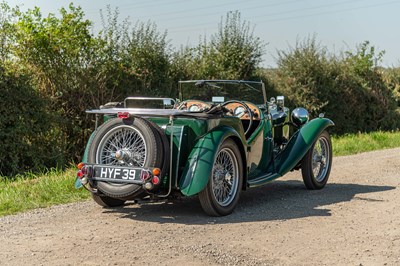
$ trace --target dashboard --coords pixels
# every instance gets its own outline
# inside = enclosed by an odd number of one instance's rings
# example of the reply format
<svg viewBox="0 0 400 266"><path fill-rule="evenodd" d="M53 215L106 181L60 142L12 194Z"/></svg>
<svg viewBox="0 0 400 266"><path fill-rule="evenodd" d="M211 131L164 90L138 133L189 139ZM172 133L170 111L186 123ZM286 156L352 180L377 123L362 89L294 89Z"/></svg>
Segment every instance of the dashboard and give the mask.
<svg viewBox="0 0 400 266"><path fill-rule="evenodd" d="M224 106L225 108L229 110L231 115L235 116L243 120L248 120L251 118L250 117L245 106L242 104L238 102L232 102L225 105ZM201 112L201 111L211 107L211 105L205 102L197 100L189 100L182 102L177 108L177 109L182 110L188 110L194 112ZM251 103L247 102L245 102L250 109L252 110L253 114L253 120L260 120L260 109L255 105Z"/></svg>

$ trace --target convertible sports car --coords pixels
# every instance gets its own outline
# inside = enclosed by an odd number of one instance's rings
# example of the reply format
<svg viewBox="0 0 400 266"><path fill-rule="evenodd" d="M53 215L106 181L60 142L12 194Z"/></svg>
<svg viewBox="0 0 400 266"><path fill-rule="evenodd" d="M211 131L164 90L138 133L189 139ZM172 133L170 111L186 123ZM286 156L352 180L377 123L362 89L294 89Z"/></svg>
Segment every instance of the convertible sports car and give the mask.
<svg viewBox="0 0 400 266"><path fill-rule="evenodd" d="M288 108L284 106L284 97L280 96L267 100L265 88L263 82L230 80L192 80L179 82L179 99L165 98L129 97L119 103L109 103L95 110L88 110L87 113L96 114L96 128L89 140L83 158L83 162L79 164L75 186L79 187L83 186L90 191L95 201L102 206L111 207L123 205L126 200L159 199L173 198L178 195L190 196L197 195L202 207L207 214L214 216L228 215L233 211L239 200L240 193L249 188L263 185L293 170L301 169L304 183L308 189L321 189L326 185L332 165L332 147L327 128L334 125L332 121L322 116L309 121L309 113L303 108L296 108L290 114ZM99 116L103 116L104 123L98 126Z"/></svg>

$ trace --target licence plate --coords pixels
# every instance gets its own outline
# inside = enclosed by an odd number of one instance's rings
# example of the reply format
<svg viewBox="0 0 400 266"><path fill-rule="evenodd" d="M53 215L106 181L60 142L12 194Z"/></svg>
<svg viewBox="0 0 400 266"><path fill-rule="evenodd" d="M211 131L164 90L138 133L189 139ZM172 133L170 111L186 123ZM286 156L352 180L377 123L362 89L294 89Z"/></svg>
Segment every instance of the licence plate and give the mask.
<svg viewBox="0 0 400 266"><path fill-rule="evenodd" d="M142 183L140 178L141 172L142 169L133 169L130 167L100 166L94 166L94 172L92 178L96 180L113 182L126 183Z"/></svg>

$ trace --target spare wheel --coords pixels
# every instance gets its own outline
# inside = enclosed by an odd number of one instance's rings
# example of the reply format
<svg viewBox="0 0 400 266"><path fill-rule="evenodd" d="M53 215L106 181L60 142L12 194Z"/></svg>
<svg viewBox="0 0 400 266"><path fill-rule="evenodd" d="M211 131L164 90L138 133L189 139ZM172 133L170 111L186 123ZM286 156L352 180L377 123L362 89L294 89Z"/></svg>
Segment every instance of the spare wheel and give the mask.
<svg viewBox="0 0 400 266"><path fill-rule="evenodd" d="M132 117L128 119L112 119L100 126L97 131L90 146L88 156L88 163L125 166L140 167L156 167L161 168L164 156L162 138L159 137L153 125L141 118L137 117ZM110 197L124 199L132 199L140 196L144 192L141 186L136 184L125 184L97 181L97 188L104 194ZM115 154L125 154L119 157Z"/></svg>

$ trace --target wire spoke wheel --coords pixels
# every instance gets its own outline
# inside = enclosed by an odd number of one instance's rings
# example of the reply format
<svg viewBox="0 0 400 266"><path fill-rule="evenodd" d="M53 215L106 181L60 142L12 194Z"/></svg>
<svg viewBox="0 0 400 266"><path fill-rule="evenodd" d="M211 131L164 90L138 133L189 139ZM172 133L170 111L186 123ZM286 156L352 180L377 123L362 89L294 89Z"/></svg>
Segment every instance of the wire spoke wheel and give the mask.
<svg viewBox="0 0 400 266"><path fill-rule="evenodd" d="M229 139L223 142L216 154L208 183L204 190L199 193L199 199L204 211L209 215L216 216L228 215L232 212L238 201L243 181L243 164L241 154L239 148L233 140Z"/></svg>
<svg viewBox="0 0 400 266"><path fill-rule="evenodd" d="M314 147L312 159L312 168L313 174L315 178L318 182L321 182L325 178L330 158L329 153L329 145L327 139L323 137L322 137L317 140L317 141Z"/></svg>
<svg viewBox="0 0 400 266"><path fill-rule="evenodd" d="M144 166L146 159L146 144L143 135L138 130L131 126L125 125L121 125L111 130L106 134L104 136L100 142L97 152L96 158L96 162L100 164L115 165L125 166L142 167Z"/></svg>
<svg viewBox="0 0 400 266"><path fill-rule="evenodd" d="M119 166L124 167L156 167L161 168L165 159L163 145L162 137L154 125L144 119L135 116L133 119L112 119L101 125L95 133L88 152L88 162L94 164ZM111 181L97 181L92 184L100 191L100 199L95 199L96 202L103 201L105 205L110 206L115 202L105 197L126 200L141 198L144 194L144 190L140 184L126 183L119 183Z"/></svg>
<svg viewBox="0 0 400 266"><path fill-rule="evenodd" d="M331 142L330 137L327 131L323 131L315 142L311 148L306 154L302 160L302 174L304 183L308 189L319 189L323 188L326 184L329 177L332 163L332 146Z"/></svg>
<svg viewBox="0 0 400 266"><path fill-rule="evenodd" d="M217 156L214 166L213 171L212 178L213 192L215 197L217 201L221 206L225 206L229 205L232 201L237 191L238 187L238 163L236 158L234 155L232 150L226 148L221 150Z"/></svg>

